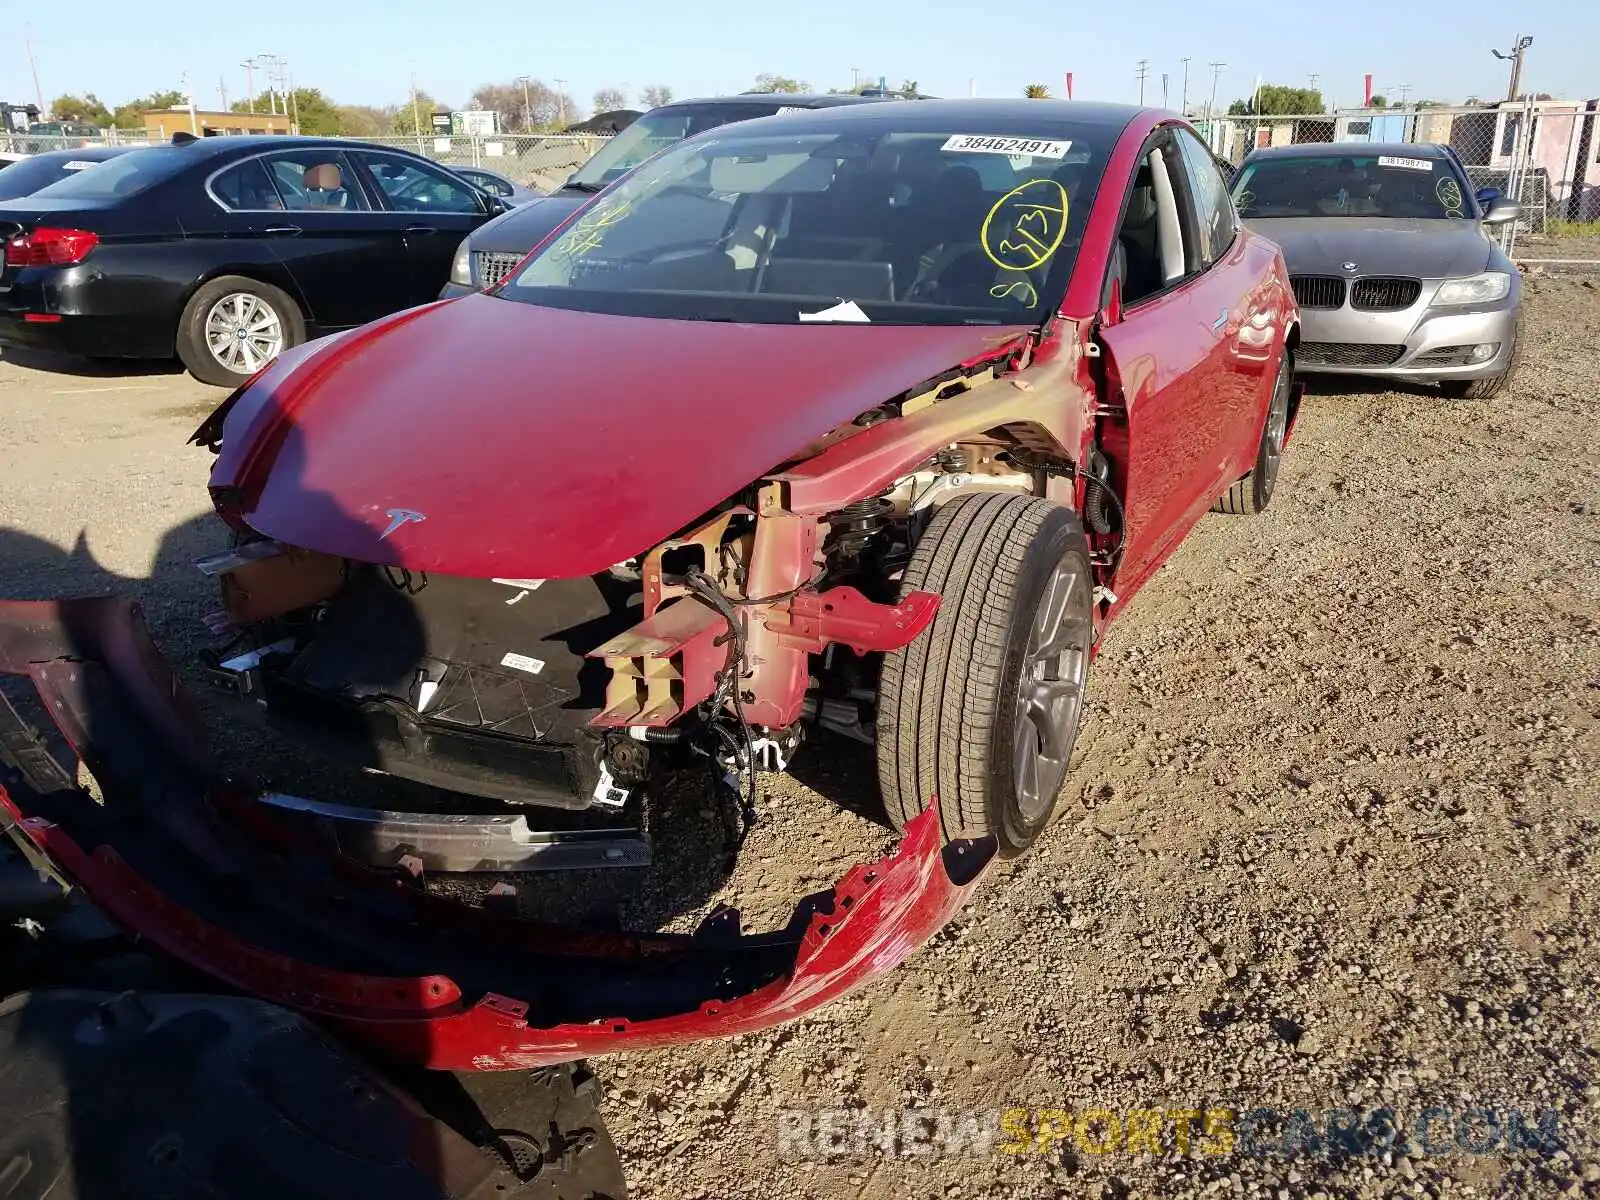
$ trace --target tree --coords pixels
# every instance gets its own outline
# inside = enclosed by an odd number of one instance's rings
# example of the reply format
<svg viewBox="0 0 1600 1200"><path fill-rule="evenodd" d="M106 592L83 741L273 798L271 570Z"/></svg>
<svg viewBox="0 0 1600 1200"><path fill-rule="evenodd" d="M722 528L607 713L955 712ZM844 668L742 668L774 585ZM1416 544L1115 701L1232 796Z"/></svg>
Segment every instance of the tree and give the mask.
<svg viewBox="0 0 1600 1200"><path fill-rule="evenodd" d="M1369 107L1376 109L1386 109L1389 105L1386 97L1380 94L1374 94L1371 98Z"/></svg>
<svg viewBox="0 0 1600 1200"><path fill-rule="evenodd" d="M904 98L914 98L920 94L917 80L912 79L908 79L903 81L898 93Z"/></svg>
<svg viewBox="0 0 1600 1200"><path fill-rule="evenodd" d="M449 106L439 103L423 90L419 89L395 108L391 120L391 133L405 135L427 134L432 131L432 114L436 111L449 111Z"/></svg>
<svg viewBox="0 0 1600 1200"><path fill-rule="evenodd" d="M297 119L299 130L302 134L313 136L325 136L350 132L342 123L339 108L317 88L295 88L291 98L265 91L252 101L248 98L236 101L230 106L234 113L254 112L259 113L283 112L285 108Z"/></svg>
<svg viewBox="0 0 1600 1200"><path fill-rule="evenodd" d="M339 132L347 136L362 137L377 137L391 130L393 126L393 112L375 106L361 105L342 105L335 108Z"/></svg>
<svg viewBox="0 0 1600 1200"><path fill-rule="evenodd" d="M1322 114L1326 110L1320 90L1264 84L1251 97L1234 101L1228 108L1229 115L1265 115L1274 116Z"/></svg>
<svg viewBox="0 0 1600 1200"><path fill-rule="evenodd" d="M752 93L771 94L799 94L811 91L811 85L802 81L770 73L763 73L756 76L755 86L748 90Z"/></svg>
<svg viewBox="0 0 1600 1200"><path fill-rule="evenodd" d="M508 132L528 132L557 128L573 119L578 107L570 95L559 92L538 79L530 79L525 82L513 81L508 83L479 85L470 98L471 107L499 113L500 128Z"/></svg>
<svg viewBox="0 0 1600 1200"><path fill-rule="evenodd" d="M1023 94L1026 98L1035 99L1046 99L1050 98L1050 92L1047 85L1039 83L1033 83L1025 86Z"/></svg>
<svg viewBox="0 0 1600 1200"><path fill-rule="evenodd" d="M167 110L184 103L185 98L182 92L175 90L155 92L146 97L130 101L122 105L117 106L112 115L113 124L118 128L144 128L144 114L148 111Z"/></svg>
<svg viewBox="0 0 1600 1200"><path fill-rule="evenodd" d="M111 112L92 92L83 96L63 95L52 101L49 111L56 120L82 121L100 127L111 126L113 119Z"/></svg>
<svg viewBox="0 0 1600 1200"><path fill-rule="evenodd" d="M641 93L641 102L645 108L654 108L670 103L673 98L674 92L670 86L657 84L644 87Z"/></svg>
<svg viewBox="0 0 1600 1200"><path fill-rule="evenodd" d="M609 112L627 108L628 98L626 92L620 88L608 85L595 91L592 98L595 113Z"/></svg>

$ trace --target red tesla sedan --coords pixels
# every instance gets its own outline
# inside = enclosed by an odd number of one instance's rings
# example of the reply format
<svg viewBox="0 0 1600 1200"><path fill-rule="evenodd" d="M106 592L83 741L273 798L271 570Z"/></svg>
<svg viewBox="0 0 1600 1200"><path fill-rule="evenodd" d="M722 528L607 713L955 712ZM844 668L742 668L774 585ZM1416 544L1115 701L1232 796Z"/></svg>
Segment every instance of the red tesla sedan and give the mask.
<svg viewBox="0 0 1600 1200"><path fill-rule="evenodd" d="M735 988L719 973L696 1008L694 984L627 989L625 1020L580 1038L566 1022L592 1020L594 995L507 1027L490 1012L428 1040L438 1062L524 1063L620 1042L677 1040L784 1020L891 964L940 925L984 862L1026 850L1048 823L1067 777L1098 636L1207 510L1255 514L1271 500L1299 395L1291 379L1299 319L1278 247L1240 227L1215 162L1193 130L1171 112L1042 101L928 101L787 113L717 129L664 151L595 196L491 291L440 301L292 349L235 392L195 435L218 450L210 492L237 545L204 565L220 579L229 637L214 671L321 750L501 804L582 810L627 823L665 773L687 762L712 762L754 808L753 772L785 766L805 732L819 728L874 744L888 819L911 830L901 859L853 872L835 893L836 910ZM333 821L357 819L368 856L405 854L448 870L463 816L433 846L426 817L292 801ZM81 615L59 642L81 658L106 637ZM503 861L489 828L470 843L475 865ZM323 967L341 918L331 909L316 926ZM353 922L348 935L368 964L382 944ZM360 987L325 997L347 1016ZM426 958L411 927L404 961ZM193 953L218 957L215 928ZM462 951L441 942L438 974ZM109 656L131 671L149 655ZM415 1015L442 1021L443 999ZM207 895L188 872L183 895Z"/></svg>

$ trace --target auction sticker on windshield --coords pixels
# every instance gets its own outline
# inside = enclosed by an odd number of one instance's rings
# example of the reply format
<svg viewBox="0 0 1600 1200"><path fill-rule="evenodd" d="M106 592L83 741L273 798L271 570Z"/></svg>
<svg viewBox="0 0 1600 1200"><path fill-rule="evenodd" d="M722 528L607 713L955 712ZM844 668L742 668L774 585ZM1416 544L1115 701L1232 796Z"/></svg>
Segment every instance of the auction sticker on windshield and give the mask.
<svg viewBox="0 0 1600 1200"><path fill-rule="evenodd" d="M941 148L944 152L1013 155L1062 159L1071 146L1071 142L1025 138L958 134L950 137Z"/></svg>
<svg viewBox="0 0 1600 1200"><path fill-rule="evenodd" d="M1387 156L1380 156L1377 160L1379 167L1390 167L1431 172L1433 165L1432 160L1403 157Z"/></svg>

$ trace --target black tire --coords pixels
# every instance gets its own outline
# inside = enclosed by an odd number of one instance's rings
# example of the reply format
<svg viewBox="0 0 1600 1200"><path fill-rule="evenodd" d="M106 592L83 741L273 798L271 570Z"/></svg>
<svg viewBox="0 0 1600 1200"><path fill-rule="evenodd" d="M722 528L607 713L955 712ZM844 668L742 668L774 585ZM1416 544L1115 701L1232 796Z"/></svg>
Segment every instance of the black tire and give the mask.
<svg viewBox="0 0 1600 1200"><path fill-rule="evenodd" d="M304 317L295 301L279 288L261 281L241 276L220 276L205 283L192 295L181 316L176 343L179 358L194 377L207 384L231 388L237 386L273 357L305 340ZM208 342L207 327L214 306L229 296L245 296L270 311L278 333L276 347L255 366L249 365L261 351L263 343L250 340L248 353L241 356L244 361L231 363L221 359Z"/></svg>
<svg viewBox="0 0 1600 1200"><path fill-rule="evenodd" d="M877 719L878 774L888 819L900 829L936 795L945 840L996 835L1001 855L1011 857L1027 849L1050 820L1076 744L1092 637L1093 582L1088 547L1078 515L1049 501L1015 494L987 493L956 497L942 506L918 544L903 579L902 593L921 589L939 594L943 601L931 628L906 648L884 656ZM1034 642L1047 636L1038 624L1051 613L1043 602L1053 593L1060 603L1061 627L1048 645L1064 647L1053 667ZM1061 690L1049 699L1055 721L1022 706L1025 667L1036 697L1051 683ZM1053 753L1035 755L1032 793L1028 789L1019 749L1029 736L1025 721L1042 752L1048 736Z"/></svg>
<svg viewBox="0 0 1600 1200"><path fill-rule="evenodd" d="M1272 396L1264 422L1255 463L1250 471L1232 484L1214 504L1211 511L1233 515L1254 515L1265 509L1273 496L1284 449L1293 385L1293 361L1291 351L1286 347L1279 363Z"/></svg>

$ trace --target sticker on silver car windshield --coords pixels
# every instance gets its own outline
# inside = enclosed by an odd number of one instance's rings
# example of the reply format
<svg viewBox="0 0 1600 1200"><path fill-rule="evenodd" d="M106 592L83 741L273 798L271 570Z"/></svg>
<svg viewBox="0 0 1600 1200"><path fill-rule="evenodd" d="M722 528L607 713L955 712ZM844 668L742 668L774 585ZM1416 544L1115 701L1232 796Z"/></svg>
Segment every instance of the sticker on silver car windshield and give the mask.
<svg viewBox="0 0 1600 1200"><path fill-rule="evenodd" d="M72 160L63 164L63 169L69 171L76 171L83 170L98 165L98 160Z"/></svg>
<svg viewBox="0 0 1600 1200"><path fill-rule="evenodd" d="M945 152L960 153L980 153L1012 156L1024 155L1034 158L1062 159L1071 147L1071 141L1061 141L1012 137L958 134L950 137L940 148Z"/></svg>
<svg viewBox="0 0 1600 1200"><path fill-rule="evenodd" d="M1433 168L1433 160L1404 157L1388 156L1380 156L1377 160L1379 166L1431 172Z"/></svg>

